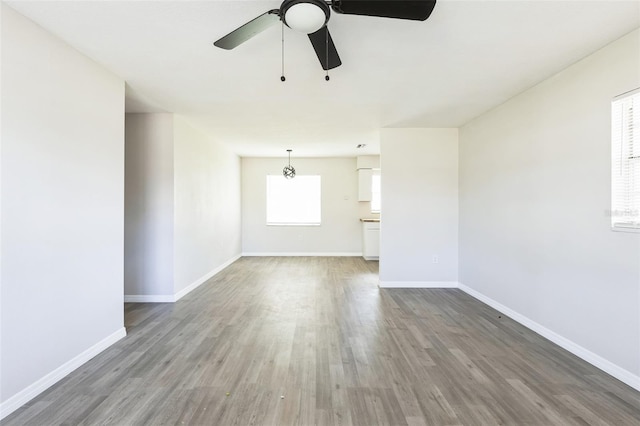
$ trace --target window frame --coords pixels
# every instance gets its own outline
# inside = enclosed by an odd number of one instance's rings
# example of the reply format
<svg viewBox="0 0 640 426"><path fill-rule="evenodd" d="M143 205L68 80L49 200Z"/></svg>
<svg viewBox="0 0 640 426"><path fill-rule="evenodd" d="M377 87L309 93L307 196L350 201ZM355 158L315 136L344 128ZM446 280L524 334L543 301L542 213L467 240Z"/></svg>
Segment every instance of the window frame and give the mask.
<svg viewBox="0 0 640 426"><path fill-rule="evenodd" d="M640 87L615 97L611 104L611 209L609 213L611 230L622 232L640 232Z"/></svg>
<svg viewBox="0 0 640 426"><path fill-rule="evenodd" d="M371 193L370 210L372 214L380 214L381 212L381 174L379 169L374 169L371 176ZM374 194L376 194L376 192L373 190L374 186L373 182L375 178L379 179L380 181L380 186L379 191L377 191L378 197L379 195L379 208L376 210L374 210Z"/></svg>

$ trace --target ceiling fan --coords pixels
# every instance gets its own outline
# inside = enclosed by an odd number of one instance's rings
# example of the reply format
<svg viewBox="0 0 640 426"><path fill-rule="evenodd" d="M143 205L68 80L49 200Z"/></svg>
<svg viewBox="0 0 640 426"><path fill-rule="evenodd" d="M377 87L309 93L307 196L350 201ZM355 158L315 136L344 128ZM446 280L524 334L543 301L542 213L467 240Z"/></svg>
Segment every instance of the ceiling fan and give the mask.
<svg viewBox="0 0 640 426"><path fill-rule="evenodd" d="M341 61L327 27L332 8L335 13L424 21L430 16L435 6L436 0L332 0L328 1L318 0L284 0L279 9L270 10L250 21L216 41L214 45L221 48L229 50L236 47L280 21L289 28L301 32L307 33L313 47L324 70L332 69L341 65Z"/></svg>

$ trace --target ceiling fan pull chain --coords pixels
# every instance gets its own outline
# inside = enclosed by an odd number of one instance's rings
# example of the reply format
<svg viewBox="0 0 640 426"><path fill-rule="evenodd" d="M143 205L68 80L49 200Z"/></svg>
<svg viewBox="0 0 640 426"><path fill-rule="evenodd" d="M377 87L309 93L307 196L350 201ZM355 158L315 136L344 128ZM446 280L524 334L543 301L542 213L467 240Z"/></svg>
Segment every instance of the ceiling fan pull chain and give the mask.
<svg viewBox="0 0 640 426"><path fill-rule="evenodd" d="M329 62L329 35L328 28L325 24L325 32L326 38L325 36L326 44L325 42L326 52L325 50L326 56L326 62L327 66L325 80L328 81L330 80L329 73L329 67L330 69Z"/></svg>
<svg viewBox="0 0 640 426"><path fill-rule="evenodd" d="M282 48L281 51L282 67L282 71L280 80L283 82L286 80L284 73L284 24L285 26L284 21L282 21L282 25L281 44Z"/></svg>

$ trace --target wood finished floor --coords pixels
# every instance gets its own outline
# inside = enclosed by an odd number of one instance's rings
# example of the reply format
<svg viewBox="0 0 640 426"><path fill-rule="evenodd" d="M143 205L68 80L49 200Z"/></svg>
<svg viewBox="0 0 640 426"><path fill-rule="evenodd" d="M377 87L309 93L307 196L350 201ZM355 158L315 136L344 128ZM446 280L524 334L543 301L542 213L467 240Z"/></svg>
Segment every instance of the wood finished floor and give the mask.
<svg viewBox="0 0 640 426"><path fill-rule="evenodd" d="M124 312L129 335L4 420L5 425L103 424L126 425L488 425L640 425L640 394L549 342L459 290L377 289L377 263L355 258L242 258L176 304L127 304Z"/></svg>

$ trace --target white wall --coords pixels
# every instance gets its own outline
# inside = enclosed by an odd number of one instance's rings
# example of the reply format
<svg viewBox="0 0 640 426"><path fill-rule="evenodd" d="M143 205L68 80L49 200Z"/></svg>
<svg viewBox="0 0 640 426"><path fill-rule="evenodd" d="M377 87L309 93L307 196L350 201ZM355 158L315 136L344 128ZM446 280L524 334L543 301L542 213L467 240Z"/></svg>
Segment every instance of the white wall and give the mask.
<svg viewBox="0 0 640 426"><path fill-rule="evenodd" d="M458 278L458 129L401 129L381 129L381 192L382 196L381 217L380 287L443 287L456 286ZM437 263L433 262L437 255Z"/></svg>
<svg viewBox="0 0 640 426"><path fill-rule="evenodd" d="M288 158L242 158L242 229L243 253L248 254L344 254L358 255L362 253L361 230L357 197L358 193L358 184L355 158L297 158L293 156L291 162L299 175L321 175L322 201L322 226L266 226L266 175L271 174L282 174L282 168L287 164Z"/></svg>
<svg viewBox="0 0 640 426"><path fill-rule="evenodd" d="M171 114L154 113L150 114L126 114L126 122L125 285L126 300L134 302L173 302L201 284L229 263L237 259L241 253L240 159L225 146L215 141L208 135L192 127L184 118Z"/></svg>
<svg viewBox="0 0 640 426"><path fill-rule="evenodd" d="M618 94L640 86L640 32L636 31L462 127L460 134L460 163L461 215L460 224L461 282L489 302L501 304L530 326L620 378L640 389L640 243L638 234L612 232L607 211L610 207L610 101Z"/></svg>
<svg viewBox="0 0 640 426"><path fill-rule="evenodd" d="M125 295L159 295L172 296L174 292L173 276L174 272L173 252L174 246L174 126L172 114L152 113L154 114L126 114L125 127L125 273Z"/></svg>
<svg viewBox="0 0 640 426"><path fill-rule="evenodd" d="M1 274L1 357L0 372L1 416L5 416L124 335L123 316L124 82L6 6L2 3L2 39L1 226L2 269Z"/></svg>
<svg viewBox="0 0 640 426"><path fill-rule="evenodd" d="M231 260L235 260L241 254L241 185L240 158L224 146L188 124L183 118L176 116L174 120L174 180L175 184L174 261L175 272L174 279L174 292L179 293Z"/></svg>

